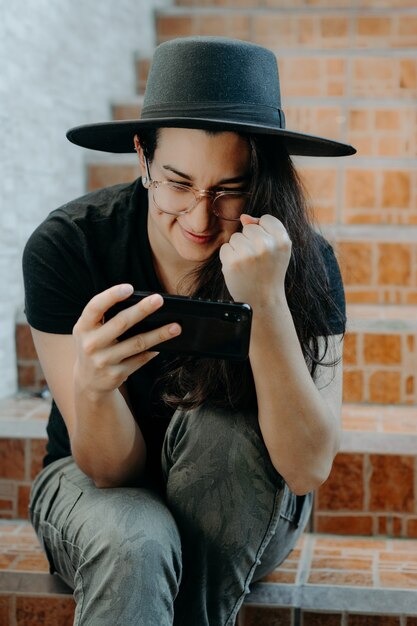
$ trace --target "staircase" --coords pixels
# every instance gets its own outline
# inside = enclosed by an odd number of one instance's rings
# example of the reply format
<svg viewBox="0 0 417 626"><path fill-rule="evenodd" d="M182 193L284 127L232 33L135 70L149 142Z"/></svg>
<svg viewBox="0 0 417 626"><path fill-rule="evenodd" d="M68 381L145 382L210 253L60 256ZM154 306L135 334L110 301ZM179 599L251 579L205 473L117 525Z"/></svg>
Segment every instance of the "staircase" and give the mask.
<svg viewBox="0 0 417 626"><path fill-rule="evenodd" d="M288 559L264 581L254 586L239 616L239 626L375 626L417 626L417 132L417 8L414 0L178 0L174 7L156 12L155 21L158 43L179 35L221 35L242 38L271 48L279 59L283 104L289 128L350 142L358 148L358 156L344 159L296 159L322 230L335 247L343 273L348 305L348 329L345 340L344 375L343 440L329 479L317 492L310 527ZM69 590L55 577L51 577L36 539L27 522L27 502L31 481L40 469L49 401L29 396L43 387L42 375L25 323L17 325L17 349L21 395L0 404L0 545L0 624L7 626L38 624L72 624L74 605ZM135 179L138 174L135 158L96 155L88 167L88 189ZM148 59L136 59L137 95L129 102L113 103L114 119L137 118L149 66Z"/></svg>

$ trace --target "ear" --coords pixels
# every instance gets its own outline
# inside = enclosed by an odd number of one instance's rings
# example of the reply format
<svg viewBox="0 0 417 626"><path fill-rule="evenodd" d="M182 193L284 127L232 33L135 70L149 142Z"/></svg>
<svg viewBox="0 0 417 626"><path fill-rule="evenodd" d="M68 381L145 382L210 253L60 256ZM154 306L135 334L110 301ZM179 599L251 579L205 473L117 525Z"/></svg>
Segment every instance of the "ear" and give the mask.
<svg viewBox="0 0 417 626"><path fill-rule="evenodd" d="M143 149L140 143L140 141L138 136L137 133L134 137L134 148L138 155L139 161L140 173L142 178L142 182L145 184L148 182L146 169Z"/></svg>

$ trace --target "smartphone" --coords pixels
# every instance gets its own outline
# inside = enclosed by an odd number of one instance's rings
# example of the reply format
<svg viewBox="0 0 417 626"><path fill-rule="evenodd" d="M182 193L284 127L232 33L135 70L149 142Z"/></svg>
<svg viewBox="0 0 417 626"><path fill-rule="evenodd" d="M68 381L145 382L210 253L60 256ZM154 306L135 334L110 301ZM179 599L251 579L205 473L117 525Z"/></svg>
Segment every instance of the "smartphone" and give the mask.
<svg viewBox="0 0 417 626"><path fill-rule="evenodd" d="M182 331L180 335L156 345L152 349L159 351L205 357L239 360L248 358L252 313L250 305L243 303L234 303L197 299L190 297L167 295L162 295L165 303L156 311L133 326L119 337L120 340L160 327L166 324L177 322L181 325ZM105 321L109 320L122 310L135 304L153 292L135 291L129 298L116 304L109 309L105 316Z"/></svg>

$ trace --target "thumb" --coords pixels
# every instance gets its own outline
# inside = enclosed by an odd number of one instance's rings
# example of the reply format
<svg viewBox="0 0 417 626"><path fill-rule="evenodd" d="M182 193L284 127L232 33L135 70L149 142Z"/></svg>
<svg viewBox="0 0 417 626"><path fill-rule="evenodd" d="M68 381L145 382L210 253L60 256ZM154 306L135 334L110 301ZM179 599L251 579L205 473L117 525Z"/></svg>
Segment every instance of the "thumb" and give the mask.
<svg viewBox="0 0 417 626"><path fill-rule="evenodd" d="M256 218L251 216L247 214L243 214L240 216L240 220L243 226L250 224L258 224L260 219L261 218Z"/></svg>

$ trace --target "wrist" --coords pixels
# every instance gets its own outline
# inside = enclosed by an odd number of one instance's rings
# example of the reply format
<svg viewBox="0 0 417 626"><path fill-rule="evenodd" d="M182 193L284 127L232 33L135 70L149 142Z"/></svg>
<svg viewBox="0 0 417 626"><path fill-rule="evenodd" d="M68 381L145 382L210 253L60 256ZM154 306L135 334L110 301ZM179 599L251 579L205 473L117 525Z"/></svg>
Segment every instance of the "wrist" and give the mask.
<svg viewBox="0 0 417 626"><path fill-rule="evenodd" d="M74 391L74 398L76 405L80 402L85 402L90 405L99 407L108 403L110 398L114 396L115 390L105 390L94 388L87 384L81 378L81 380L74 376L74 383L73 387Z"/></svg>

